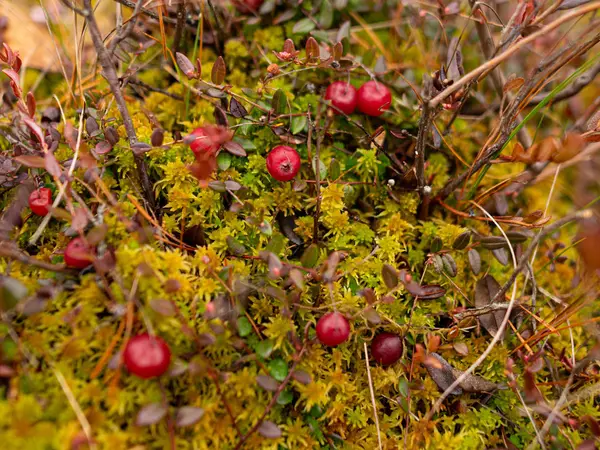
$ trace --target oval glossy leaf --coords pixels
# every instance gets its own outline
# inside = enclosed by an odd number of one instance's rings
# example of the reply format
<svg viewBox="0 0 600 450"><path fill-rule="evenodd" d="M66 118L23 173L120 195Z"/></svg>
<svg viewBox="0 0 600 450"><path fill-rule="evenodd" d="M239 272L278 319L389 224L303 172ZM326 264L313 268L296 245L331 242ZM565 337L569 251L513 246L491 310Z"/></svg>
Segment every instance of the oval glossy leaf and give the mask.
<svg viewBox="0 0 600 450"><path fill-rule="evenodd" d="M196 423L201 419L204 414L204 409L199 407L185 406L178 409L176 415L175 423L177 427L183 427L192 425Z"/></svg>
<svg viewBox="0 0 600 450"><path fill-rule="evenodd" d="M135 422L137 426L146 426L155 424L161 421L165 416L167 412L167 408L165 404L161 403L152 403L147 405L140 409L136 417L136 421Z"/></svg>
<svg viewBox="0 0 600 450"><path fill-rule="evenodd" d="M220 85L224 82L226 74L226 66L223 59L220 55L215 62L212 69L211 75L211 79L214 84Z"/></svg>
<svg viewBox="0 0 600 450"><path fill-rule="evenodd" d="M468 246L470 242L471 238L471 233L470 231L466 231L462 233L455 239L455 240L453 244L453 249L458 250L462 250Z"/></svg>
<svg viewBox="0 0 600 450"><path fill-rule="evenodd" d="M474 274L477 275L481 272L481 259L480 255L478 251L474 249L470 249L468 252L468 257L470 266Z"/></svg>
<svg viewBox="0 0 600 450"><path fill-rule="evenodd" d="M257 383L264 389L268 391L273 392L277 390L279 386L279 383L272 377L268 375L258 375L256 378Z"/></svg>
<svg viewBox="0 0 600 450"><path fill-rule="evenodd" d="M309 18L305 18L300 20L293 26L292 32L295 34L305 34L313 30L316 26L314 22L310 19Z"/></svg>
<svg viewBox="0 0 600 450"><path fill-rule="evenodd" d="M266 420L262 422L257 431L265 438L274 439L281 437L282 433L281 429L273 422L269 421L270 420Z"/></svg>

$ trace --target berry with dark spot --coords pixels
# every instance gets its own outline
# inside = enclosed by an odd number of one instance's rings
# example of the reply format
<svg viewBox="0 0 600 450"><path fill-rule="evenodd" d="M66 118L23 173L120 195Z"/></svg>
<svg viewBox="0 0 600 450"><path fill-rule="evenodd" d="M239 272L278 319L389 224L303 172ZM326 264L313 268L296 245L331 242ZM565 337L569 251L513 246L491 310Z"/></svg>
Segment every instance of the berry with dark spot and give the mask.
<svg viewBox="0 0 600 450"><path fill-rule="evenodd" d="M296 150L288 146L281 145L273 148L267 156L266 161L267 170L268 170L272 177L279 181L289 181L295 177L299 170L301 165L300 156Z"/></svg>

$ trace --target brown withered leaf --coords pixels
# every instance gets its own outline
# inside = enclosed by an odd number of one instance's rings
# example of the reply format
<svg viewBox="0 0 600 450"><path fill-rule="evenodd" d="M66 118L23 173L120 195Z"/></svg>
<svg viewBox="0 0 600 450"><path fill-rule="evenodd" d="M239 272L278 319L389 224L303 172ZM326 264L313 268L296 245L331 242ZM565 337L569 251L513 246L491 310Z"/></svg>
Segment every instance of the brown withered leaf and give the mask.
<svg viewBox="0 0 600 450"><path fill-rule="evenodd" d="M516 75L512 74L508 79L503 87L503 92L505 93L510 91L519 89L524 83L524 79L520 77L516 77Z"/></svg>
<svg viewBox="0 0 600 450"><path fill-rule="evenodd" d="M585 138L578 133L568 132L558 148L551 156L552 161L556 163L562 163L567 161L575 157L581 152L585 145Z"/></svg>
<svg viewBox="0 0 600 450"><path fill-rule="evenodd" d="M226 74L226 66L223 58L220 55L215 62L212 69L211 75L211 79L214 84L218 85L222 84L225 78Z"/></svg>
<svg viewBox="0 0 600 450"><path fill-rule="evenodd" d="M490 274L486 275L477 282L475 290L475 303L476 307L483 307L489 305L496 294L500 291L501 287L497 281ZM499 310L478 316L478 318L482 326L493 336L497 334L499 327L503 320L506 312L505 310Z"/></svg>
<svg viewBox="0 0 600 450"><path fill-rule="evenodd" d="M423 362L429 374L441 390L445 390L461 376L464 372L455 368L446 361L443 357L436 353L429 353ZM498 389L503 389L504 386L491 382L480 376L469 374L452 392L453 395L459 395L463 392L471 392L475 393L492 392Z"/></svg>

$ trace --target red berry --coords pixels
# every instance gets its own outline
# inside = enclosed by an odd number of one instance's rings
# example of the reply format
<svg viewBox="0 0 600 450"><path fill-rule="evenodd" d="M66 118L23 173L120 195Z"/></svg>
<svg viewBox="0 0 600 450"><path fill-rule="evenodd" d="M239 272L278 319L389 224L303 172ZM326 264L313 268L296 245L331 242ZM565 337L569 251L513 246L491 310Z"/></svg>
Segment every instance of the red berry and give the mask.
<svg viewBox="0 0 600 450"><path fill-rule="evenodd" d="M216 152L218 149L210 135L203 127L201 127L196 129L190 134L196 137L190 144L190 148L194 153L205 152Z"/></svg>
<svg viewBox="0 0 600 450"><path fill-rule="evenodd" d="M400 359L403 349L402 339L397 335L385 332L377 335L371 344L371 354L374 360L383 365L389 365L394 363Z"/></svg>
<svg viewBox="0 0 600 450"><path fill-rule="evenodd" d="M64 260L67 266L79 269L83 269L91 264L94 253L94 249L89 246L81 237L73 238L68 244L64 252Z"/></svg>
<svg viewBox="0 0 600 450"><path fill-rule="evenodd" d="M331 100L331 105L348 115L353 113L357 105L357 91L353 86L345 82L339 81L331 84L328 87L325 94L325 100ZM339 113L337 110L332 108L334 112Z"/></svg>
<svg viewBox="0 0 600 450"><path fill-rule="evenodd" d="M48 188L40 188L32 192L29 197L29 206L33 213L39 216L43 216L47 215L50 209L52 202L52 191Z"/></svg>
<svg viewBox="0 0 600 450"><path fill-rule="evenodd" d="M296 150L288 146L281 145L273 148L267 156L266 161L267 169L273 178L279 181L288 181L294 178L300 169L301 163L300 156Z"/></svg>
<svg viewBox="0 0 600 450"><path fill-rule="evenodd" d="M362 85L358 91L358 109L365 114L372 116L379 116L390 107L392 98L389 89L384 85L373 80L371 80Z"/></svg>
<svg viewBox="0 0 600 450"><path fill-rule="evenodd" d="M334 347L344 342L348 339L350 332L350 326L348 321L345 316L338 312L330 312L321 317L317 322L316 331L319 340L323 345Z"/></svg>
<svg viewBox="0 0 600 450"><path fill-rule="evenodd" d="M240 12L244 13L257 12L262 5L265 0L234 0L234 5Z"/></svg>
<svg viewBox="0 0 600 450"><path fill-rule="evenodd" d="M134 375L146 379L163 375L169 368L171 357L170 349L162 338L145 333L130 338L125 348L123 355L123 361L128 371Z"/></svg>

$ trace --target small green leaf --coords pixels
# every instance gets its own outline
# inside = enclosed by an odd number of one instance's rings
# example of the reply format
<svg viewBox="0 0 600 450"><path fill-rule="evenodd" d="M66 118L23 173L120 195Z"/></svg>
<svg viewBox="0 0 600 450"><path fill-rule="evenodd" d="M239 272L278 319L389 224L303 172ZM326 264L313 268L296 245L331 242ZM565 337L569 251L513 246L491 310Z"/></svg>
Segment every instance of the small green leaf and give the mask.
<svg viewBox="0 0 600 450"><path fill-rule="evenodd" d="M271 376L280 382L284 380L288 374L288 366L286 362L281 358L277 358L269 362L268 366Z"/></svg>
<svg viewBox="0 0 600 450"><path fill-rule="evenodd" d="M242 316L237 319L237 323L238 331L239 336L244 337L250 335L252 332L252 327L248 319L247 318Z"/></svg>
<svg viewBox="0 0 600 450"><path fill-rule="evenodd" d="M292 118L291 123L291 132L292 134L296 134L304 130L307 124L307 118L304 114L300 116L296 116Z"/></svg>
<svg viewBox="0 0 600 450"><path fill-rule="evenodd" d="M331 3L327 0L323 0L321 6L318 22L323 29L328 29L332 26L333 20L333 8Z"/></svg>
<svg viewBox="0 0 600 450"><path fill-rule="evenodd" d="M330 163L329 172L330 179L333 181L337 180L340 177L341 173L341 167L340 162L336 159L332 159Z"/></svg>
<svg viewBox="0 0 600 450"><path fill-rule="evenodd" d="M17 279L5 276L0 276L0 310L6 311L12 309L21 300L27 295L27 287Z"/></svg>
<svg viewBox="0 0 600 450"><path fill-rule="evenodd" d="M305 34L311 31L316 27L315 23L310 19L308 17L297 22L294 26L292 30L293 34Z"/></svg>
<svg viewBox="0 0 600 450"><path fill-rule="evenodd" d="M434 237L431 243L431 247L430 249L431 253L435 253L439 252L442 248L443 247L443 243L441 239L440 238L436 236L437 237Z"/></svg>
<svg viewBox="0 0 600 450"><path fill-rule="evenodd" d="M301 258L301 262L304 267L309 268L313 268L317 265L319 257L319 247L315 244L311 244L304 252Z"/></svg>
<svg viewBox="0 0 600 450"><path fill-rule="evenodd" d="M228 152L220 152L218 156L217 157L217 163L220 170L227 170L231 165L232 155Z"/></svg>
<svg viewBox="0 0 600 450"><path fill-rule="evenodd" d="M282 114L286 112L287 106L287 100L284 92L282 89L278 89L274 94L272 99L271 106L272 109L275 114Z"/></svg>
<svg viewBox="0 0 600 450"><path fill-rule="evenodd" d="M270 340L263 340L258 343L255 348L256 353L261 357L265 359L269 357L271 354L273 350L273 342Z"/></svg>
<svg viewBox="0 0 600 450"><path fill-rule="evenodd" d="M277 400L278 405L286 405L292 402L293 398L293 394L290 390L286 389L287 390L282 391Z"/></svg>
<svg viewBox="0 0 600 450"><path fill-rule="evenodd" d="M328 169L327 168L323 162L323 161L319 159L318 163L320 180L324 180L327 176ZM312 160L312 165L313 171L316 176L317 164L316 155Z"/></svg>

